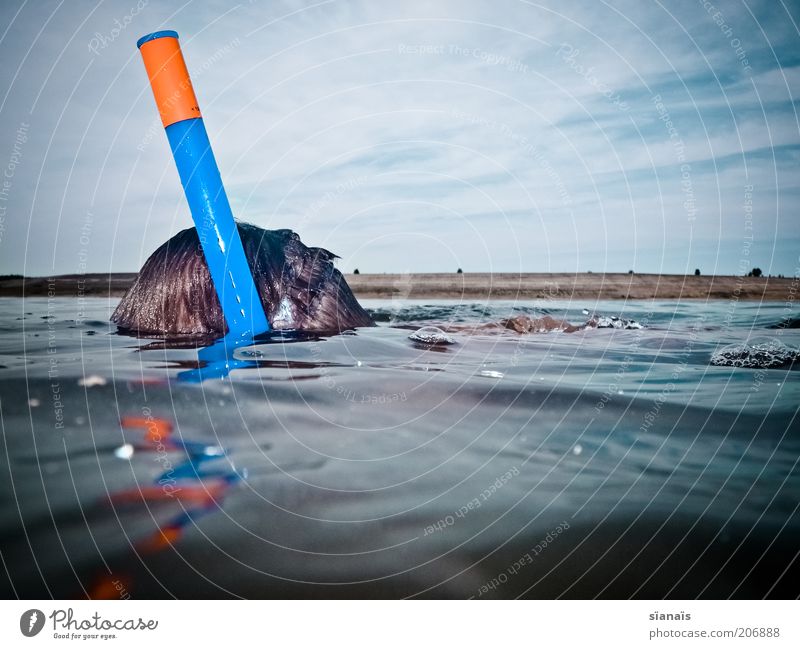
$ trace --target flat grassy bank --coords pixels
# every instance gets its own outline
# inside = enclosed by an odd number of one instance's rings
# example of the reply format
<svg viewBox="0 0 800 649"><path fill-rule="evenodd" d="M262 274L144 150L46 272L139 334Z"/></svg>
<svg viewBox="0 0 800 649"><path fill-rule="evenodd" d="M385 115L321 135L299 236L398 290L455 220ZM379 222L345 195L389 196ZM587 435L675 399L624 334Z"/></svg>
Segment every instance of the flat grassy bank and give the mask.
<svg viewBox="0 0 800 649"><path fill-rule="evenodd" d="M583 300L610 299L732 299L770 301L795 300L800 289L800 280L791 278L636 274L618 273L532 273L516 274L508 273L368 274L344 275L358 298L461 299L470 301L492 299L579 299ZM136 272L109 274L63 275L50 278L0 277L0 297L31 297L52 295L62 297L121 297L136 278Z"/></svg>

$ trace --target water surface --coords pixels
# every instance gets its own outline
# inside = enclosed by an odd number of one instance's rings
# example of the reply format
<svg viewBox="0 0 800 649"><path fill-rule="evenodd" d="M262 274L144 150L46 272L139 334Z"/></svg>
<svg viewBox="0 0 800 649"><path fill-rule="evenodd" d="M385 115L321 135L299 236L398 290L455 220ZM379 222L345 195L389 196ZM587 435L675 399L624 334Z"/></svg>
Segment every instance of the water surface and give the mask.
<svg viewBox="0 0 800 649"><path fill-rule="evenodd" d="M800 330L773 327L791 314L782 304L683 301L582 303L546 302L467 304L445 301L363 301L380 325L331 337L276 341L238 349L228 375L215 368L213 355L119 335L107 320L117 300L0 299L0 448L3 591L7 596L100 597L794 597L798 596L799 375L793 368L751 369L712 366L708 360L720 347L761 337L800 347ZM494 321L511 315L548 313L578 323L588 318L582 310L635 319L647 328L536 334L453 334L453 345L427 346L408 339L417 326Z"/></svg>

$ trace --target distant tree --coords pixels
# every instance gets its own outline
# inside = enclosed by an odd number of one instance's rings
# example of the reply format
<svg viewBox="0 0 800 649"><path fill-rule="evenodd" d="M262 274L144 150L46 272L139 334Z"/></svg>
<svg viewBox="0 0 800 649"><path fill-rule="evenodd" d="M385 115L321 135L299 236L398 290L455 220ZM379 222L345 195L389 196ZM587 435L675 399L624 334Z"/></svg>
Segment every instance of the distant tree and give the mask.
<svg viewBox="0 0 800 649"><path fill-rule="evenodd" d="M694 272L695 277L696 276L700 276L701 274L700 269L698 268L696 268Z"/></svg>
<svg viewBox="0 0 800 649"><path fill-rule="evenodd" d="M761 269L756 267L757 268L753 268L752 272L752 276L755 277L761 277L762 275L762 271Z"/></svg>
<svg viewBox="0 0 800 649"><path fill-rule="evenodd" d="M360 272L358 268L356 268L353 272L354 275L356 275L360 274Z"/></svg>
<svg viewBox="0 0 800 649"><path fill-rule="evenodd" d="M634 274L634 271L633 270L629 270L628 273L628 274L632 274L630 275Z"/></svg>
<svg viewBox="0 0 800 649"><path fill-rule="evenodd" d="M464 271L460 268L457 269L457 274L462 274L463 272Z"/></svg>

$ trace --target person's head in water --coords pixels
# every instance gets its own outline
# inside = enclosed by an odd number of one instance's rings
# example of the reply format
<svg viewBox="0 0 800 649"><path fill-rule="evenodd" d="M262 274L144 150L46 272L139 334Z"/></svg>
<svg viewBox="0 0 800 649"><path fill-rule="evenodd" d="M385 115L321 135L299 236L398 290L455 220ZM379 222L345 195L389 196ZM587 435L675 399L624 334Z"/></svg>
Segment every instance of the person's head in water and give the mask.
<svg viewBox="0 0 800 649"><path fill-rule="evenodd" d="M373 325L372 320L357 301L342 275L333 265L334 254L324 249L307 247L300 240L298 235L290 230L265 230L249 224L238 224L239 235L263 306L273 329L295 329L307 331L336 332L356 327ZM155 251L144 264L136 280L110 318L120 329L144 335L175 335L180 334L223 335L227 328L195 228L189 228L178 233Z"/></svg>

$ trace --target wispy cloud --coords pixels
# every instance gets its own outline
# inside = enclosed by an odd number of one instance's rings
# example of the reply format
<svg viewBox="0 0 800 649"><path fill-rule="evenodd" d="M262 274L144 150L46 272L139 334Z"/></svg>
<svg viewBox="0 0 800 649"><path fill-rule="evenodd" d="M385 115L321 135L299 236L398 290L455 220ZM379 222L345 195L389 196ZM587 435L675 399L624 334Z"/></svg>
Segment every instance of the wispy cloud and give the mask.
<svg viewBox="0 0 800 649"><path fill-rule="evenodd" d="M140 35L164 27L178 30L236 216L266 227L294 227L308 244L326 246L341 255L343 270L382 271L570 271L737 272L744 238L753 236L750 258L766 272L793 274L799 262L800 136L796 97L800 81L800 42L796 7L774 2L601 3L459 2L376 3L348 1L157 4L129 0L76 7L74 3L3 4L0 11L3 100L0 162L5 167L19 149L0 207L0 272L134 271L161 242L191 223L135 44ZM748 231L744 201L752 185L753 229ZM17 142L20 124L29 124L24 143Z"/></svg>

